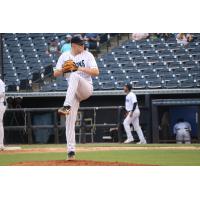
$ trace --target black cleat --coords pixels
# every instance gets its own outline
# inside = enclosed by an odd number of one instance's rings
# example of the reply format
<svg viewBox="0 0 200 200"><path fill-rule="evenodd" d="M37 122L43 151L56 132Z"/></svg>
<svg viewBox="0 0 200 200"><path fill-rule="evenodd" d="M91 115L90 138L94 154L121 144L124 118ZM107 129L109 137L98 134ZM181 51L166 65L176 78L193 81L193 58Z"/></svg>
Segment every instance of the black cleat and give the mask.
<svg viewBox="0 0 200 200"><path fill-rule="evenodd" d="M66 106L62 107L58 109L58 113L61 115L69 115L71 108L70 106Z"/></svg>
<svg viewBox="0 0 200 200"><path fill-rule="evenodd" d="M68 153L68 158L67 159L68 161L75 160L75 152L72 151Z"/></svg>

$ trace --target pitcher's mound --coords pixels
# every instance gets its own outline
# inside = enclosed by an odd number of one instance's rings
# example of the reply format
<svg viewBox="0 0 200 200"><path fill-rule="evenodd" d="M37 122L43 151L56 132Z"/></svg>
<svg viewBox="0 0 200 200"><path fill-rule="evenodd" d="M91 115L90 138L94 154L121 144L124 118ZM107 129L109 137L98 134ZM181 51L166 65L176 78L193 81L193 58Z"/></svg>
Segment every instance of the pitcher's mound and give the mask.
<svg viewBox="0 0 200 200"><path fill-rule="evenodd" d="M19 162L12 165L19 166L147 166L143 164L133 164L121 162L102 162L98 161L84 160L64 161L60 161L56 160L58 161L43 161L25 162Z"/></svg>

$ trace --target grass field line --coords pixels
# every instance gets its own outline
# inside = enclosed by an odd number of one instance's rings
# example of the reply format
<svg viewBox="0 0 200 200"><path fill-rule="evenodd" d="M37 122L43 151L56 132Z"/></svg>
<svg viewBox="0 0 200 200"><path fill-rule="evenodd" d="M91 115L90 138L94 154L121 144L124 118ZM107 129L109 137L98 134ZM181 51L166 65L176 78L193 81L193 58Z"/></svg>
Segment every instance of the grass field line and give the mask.
<svg viewBox="0 0 200 200"><path fill-rule="evenodd" d="M128 147L123 146L119 146L113 147L115 146L109 147L91 147L85 146L87 147L77 147L77 152L84 152L103 151L110 151L129 150L198 150L199 152L200 148L199 146L166 146L160 147L146 146L148 147L142 146L126 146ZM1 151L0 154L5 154L22 153L45 153L56 152L54 153L62 152L66 152L66 148L64 147L53 147L37 148L38 147L34 148L24 149L14 150L6 149L5 151Z"/></svg>

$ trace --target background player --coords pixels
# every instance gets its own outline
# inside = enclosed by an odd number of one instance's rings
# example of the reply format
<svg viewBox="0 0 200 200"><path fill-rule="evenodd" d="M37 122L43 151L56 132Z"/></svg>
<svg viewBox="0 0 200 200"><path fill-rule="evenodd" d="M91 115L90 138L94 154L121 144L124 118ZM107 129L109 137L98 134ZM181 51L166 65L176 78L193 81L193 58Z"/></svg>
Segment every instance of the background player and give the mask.
<svg viewBox="0 0 200 200"><path fill-rule="evenodd" d="M140 112L137 101L136 95L131 91L132 87L132 85L130 84L126 84L124 87L124 91L127 95L126 94L125 108L127 112L127 115L123 123L127 136L127 141L126 139L124 143L130 143L134 141L134 139L131 133L131 129L130 125L132 124L134 128L134 129L137 133L140 141L136 144L146 144L146 140L145 139L141 128L139 124L139 120Z"/></svg>
<svg viewBox="0 0 200 200"><path fill-rule="evenodd" d="M71 160L75 158L75 125L77 114L80 102L88 98L92 95L93 91L92 79L91 76L98 76L99 72L97 64L93 55L89 52L84 50L84 40L80 37L73 37L71 40L71 51L65 52L59 57L54 74L55 77L63 75L63 66L67 61L72 60L77 67L77 72L66 73L65 75L68 81L68 87L64 103L64 107L61 108L57 111L61 114L66 115L66 131L67 145L68 159Z"/></svg>
<svg viewBox="0 0 200 200"><path fill-rule="evenodd" d="M3 121L3 117L6 109L5 102L5 86L4 82L0 79L0 150L4 150L4 134Z"/></svg>
<svg viewBox="0 0 200 200"><path fill-rule="evenodd" d="M174 126L173 131L176 136L176 143L178 144L182 144L182 142L185 142L185 144L190 144L191 142L191 134L190 136L191 131L191 127L190 123L186 122L184 119L180 118L181 119L178 119L176 124Z"/></svg>

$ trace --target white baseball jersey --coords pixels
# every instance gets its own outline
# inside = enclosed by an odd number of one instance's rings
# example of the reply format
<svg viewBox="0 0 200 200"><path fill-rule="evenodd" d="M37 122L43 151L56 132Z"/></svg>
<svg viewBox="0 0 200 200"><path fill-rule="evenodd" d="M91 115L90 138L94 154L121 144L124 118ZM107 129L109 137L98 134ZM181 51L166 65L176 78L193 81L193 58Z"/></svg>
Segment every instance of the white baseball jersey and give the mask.
<svg viewBox="0 0 200 200"><path fill-rule="evenodd" d="M0 148L3 148L4 144L4 133L3 122L3 118L6 108L3 103L5 99L5 86L4 82L0 79Z"/></svg>
<svg viewBox="0 0 200 200"><path fill-rule="evenodd" d="M174 128L173 132L174 130L174 134L180 134L178 133L185 134L190 133L191 129L191 125L187 122L180 122L176 124L175 124Z"/></svg>
<svg viewBox="0 0 200 200"><path fill-rule="evenodd" d="M130 125L132 124L134 128L135 131L137 132L140 142L145 143L146 143L146 139L144 137L143 132L140 126L139 121L140 111L137 105L131 117L130 114L130 113L127 115L123 123L125 131L126 131L127 137L128 140L132 140L133 141L134 139L131 132L131 128ZM126 95L125 108L127 112L128 110L128 112L133 110L133 106L137 101L136 95L132 92L130 92Z"/></svg>
<svg viewBox="0 0 200 200"><path fill-rule="evenodd" d="M126 96L125 107L126 111L132 111L133 109L133 104L137 102L137 98L135 94L133 92L129 92ZM137 104L135 111L136 110L138 110L139 109Z"/></svg>
<svg viewBox="0 0 200 200"><path fill-rule="evenodd" d="M93 89L92 80L91 76L83 72L78 71L70 73L66 73L65 76L67 78L68 82L68 87L64 103L64 106L71 106L71 110L69 115L66 116L66 131L67 147L67 151L70 152L75 152L75 143L76 145L75 136L75 123L77 116L77 112L81 101L85 100L91 96L93 92ZM59 58L56 67L56 69L61 69L65 61L69 60L73 60L76 64L77 66L81 67L94 68L98 68L97 64L94 57L90 52L86 51L84 51L75 56L71 52L64 52Z"/></svg>
<svg viewBox="0 0 200 200"><path fill-rule="evenodd" d="M5 86L4 82L0 79L0 103L3 103L5 98Z"/></svg>
<svg viewBox="0 0 200 200"><path fill-rule="evenodd" d="M56 69L61 69L65 61L69 60L73 60L76 64L76 65L80 67L97 68L97 64L93 55L89 52L84 50L83 52L75 56L71 54L71 51L67 52L64 52L59 58L56 67ZM92 80L91 76L83 72L78 71L76 72L72 72L78 74L90 83L92 84ZM71 73L66 73L65 76L68 80L70 74Z"/></svg>

